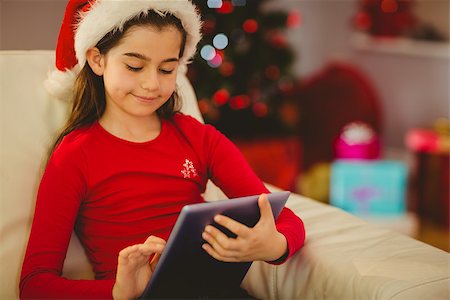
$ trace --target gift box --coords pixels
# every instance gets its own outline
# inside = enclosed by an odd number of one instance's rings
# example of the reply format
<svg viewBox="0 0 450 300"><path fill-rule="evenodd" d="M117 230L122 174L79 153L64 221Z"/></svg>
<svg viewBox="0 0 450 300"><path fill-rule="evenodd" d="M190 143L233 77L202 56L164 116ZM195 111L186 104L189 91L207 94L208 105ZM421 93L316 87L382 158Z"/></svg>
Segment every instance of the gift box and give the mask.
<svg viewBox="0 0 450 300"><path fill-rule="evenodd" d="M380 159L380 140L378 134L367 124L363 122L351 122L343 128L334 143L334 157L337 159Z"/></svg>
<svg viewBox="0 0 450 300"><path fill-rule="evenodd" d="M421 219L448 229L450 226L450 197L449 186L450 178L449 174L450 156L450 123L448 119L437 119L432 129L422 128L415 128L408 131L405 138L405 142L408 148L412 151L414 159L414 163L411 182L412 186L411 192L415 210Z"/></svg>
<svg viewBox="0 0 450 300"><path fill-rule="evenodd" d="M406 209L406 195L407 173L406 166L402 163L397 161L383 160L337 160L332 163L331 172L330 203L351 213L358 215L383 216L404 214Z"/></svg>

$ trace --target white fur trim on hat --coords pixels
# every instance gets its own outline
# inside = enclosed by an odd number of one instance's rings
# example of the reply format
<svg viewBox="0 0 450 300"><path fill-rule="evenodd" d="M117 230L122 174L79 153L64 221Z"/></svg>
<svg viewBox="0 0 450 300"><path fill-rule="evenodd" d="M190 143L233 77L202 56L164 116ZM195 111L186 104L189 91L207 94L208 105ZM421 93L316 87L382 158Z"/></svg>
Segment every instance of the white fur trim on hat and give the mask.
<svg viewBox="0 0 450 300"><path fill-rule="evenodd" d="M187 33L186 45L180 63L187 64L194 55L196 50L196 46L201 38L201 25L200 16L196 11L195 5L186 0L98 0L91 8L88 12L81 15L81 20L77 28L75 38L75 50L79 66L84 66L86 59L86 52L89 48L93 47L108 33L116 29L122 30L125 23L129 20L140 14L145 14L150 10L154 10L163 13L168 12L177 17L182 23L183 27Z"/></svg>

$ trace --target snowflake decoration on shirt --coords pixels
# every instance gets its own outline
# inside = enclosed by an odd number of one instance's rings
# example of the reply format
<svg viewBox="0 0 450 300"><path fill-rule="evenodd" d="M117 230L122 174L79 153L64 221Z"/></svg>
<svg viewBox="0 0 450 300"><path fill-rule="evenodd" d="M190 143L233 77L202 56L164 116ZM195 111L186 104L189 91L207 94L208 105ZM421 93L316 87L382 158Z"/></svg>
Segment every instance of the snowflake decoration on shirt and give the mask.
<svg viewBox="0 0 450 300"><path fill-rule="evenodd" d="M181 173L183 174L184 178L193 178L197 176L197 171L194 166L193 162L188 159L185 159Z"/></svg>

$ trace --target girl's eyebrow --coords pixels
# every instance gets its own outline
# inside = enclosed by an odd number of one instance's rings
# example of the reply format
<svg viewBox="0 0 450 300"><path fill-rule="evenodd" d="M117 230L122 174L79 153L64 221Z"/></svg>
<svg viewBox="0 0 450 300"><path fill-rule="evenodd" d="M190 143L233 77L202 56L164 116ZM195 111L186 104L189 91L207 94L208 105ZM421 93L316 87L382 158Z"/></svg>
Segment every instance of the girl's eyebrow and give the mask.
<svg viewBox="0 0 450 300"><path fill-rule="evenodd" d="M150 61L150 58L142 54L133 52L128 52L130 53L125 53L123 54L124 56L133 57L146 61ZM177 58L169 58L162 61L163 62L177 62L180 60Z"/></svg>

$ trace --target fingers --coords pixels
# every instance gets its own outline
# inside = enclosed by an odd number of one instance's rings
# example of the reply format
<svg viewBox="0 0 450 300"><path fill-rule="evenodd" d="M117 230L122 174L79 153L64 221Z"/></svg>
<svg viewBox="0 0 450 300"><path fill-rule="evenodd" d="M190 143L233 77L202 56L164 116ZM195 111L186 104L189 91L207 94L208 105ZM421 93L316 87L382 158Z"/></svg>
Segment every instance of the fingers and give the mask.
<svg viewBox="0 0 450 300"><path fill-rule="evenodd" d="M202 245L202 248L211 256L220 261L229 262L235 262L242 261L238 259L237 254L233 254L230 252L226 252L218 251L209 244L206 244L206 243Z"/></svg>
<svg viewBox="0 0 450 300"><path fill-rule="evenodd" d="M144 244L153 243L165 245L166 243L167 242L163 239L156 236L151 235L151 236L148 237L144 243Z"/></svg>
<svg viewBox="0 0 450 300"><path fill-rule="evenodd" d="M148 260L152 254L161 254L164 249L166 242L162 239L154 236L150 236L143 244L138 244L130 246L125 248L119 252L119 261L125 262L125 260L131 260L129 259L138 260Z"/></svg>
<svg viewBox="0 0 450 300"><path fill-rule="evenodd" d="M249 228L241 223L238 222L228 217L222 215L218 215L214 217L214 221L218 224L226 228L232 232L233 233L240 237L245 237L249 232ZM213 229L215 229L214 226Z"/></svg>
<svg viewBox="0 0 450 300"><path fill-rule="evenodd" d="M141 265L145 265L148 260L151 253L145 253L148 251L142 251L139 249L139 245L135 245L126 248L121 251L120 252L118 258L118 266L131 267Z"/></svg>
<svg viewBox="0 0 450 300"><path fill-rule="evenodd" d="M270 203L266 194L261 194L258 200L258 205L260 209L260 215L261 213L260 221L273 220L275 220L274 219Z"/></svg>
<svg viewBox="0 0 450 300"><path fill-rule="evenodd" d="M150 251L153 253L157 253L161 254L164 248L165 248L166 242L164 239L154 236L149 236L144 243L140 245L140 247L142 250L143 251Z"/></svg>
<svg viewBox="0 0 450 300"><path fill-rule="evenodd" d="M231 238L215 227L210 225L208 225L202 235L203 239L207 242L201 247L209 254L218 260L222 261L231 262L243 261L242 253L246 253L246 244L245 239L239 236L236 238ZM238 224L243 227L246 228L245 226L230 219L226 220L231 221ZM241 232L246 232L246 229L237 229ZM221 223L223 224L227 223L222 220ZM222 216L221 216L223 218L227 218Z"/></svg>
<svg viewBox="0 0 450 300"><path fill-rule="evenodd" d="M156 253L153 257L150 262L150 267L152 272L154 271L157 264L158 263L161 256L161 254L160 253Z"/></svg>
<svg viewBox="0 0 450 300"><path fill-rule="evenodd" d="M228 251L235 250L238 248L238 244L236 240L228 237L222 232L218 229L213 226L209 225L208 225L202 235L203 239L206 241L215 248L218 248L219 250Z"/></svg>
<svg viewBox="0 0 450 300"><path fill-rule="evenodd" d="M244 225L228 217L221 215L215 217L214 220L220 225L228 229L238 236L235 238L230 238L221 231L213 226L207 226L202 236L206 242L202 247L207 253L216 259L227 262L242 261L265 260L266 257L272 257L273 250L277 245L273 244L272 236L278 233L276 228L275 221L267 194L262 194L258 199L258 205L260 212L260 218L257 224L251 228Z"/></svg>
<svg viewBox="0 0 450 300"><path fill-rule="evenodd" d="M155 268L161 254L165 246L166 242L162 239L154 236L149 236L144 243L130 246L125 248L119 252L116 279L113 289L113 299L136 299L142 294ZM151 263L148 262L152 256Z"/></svg>

